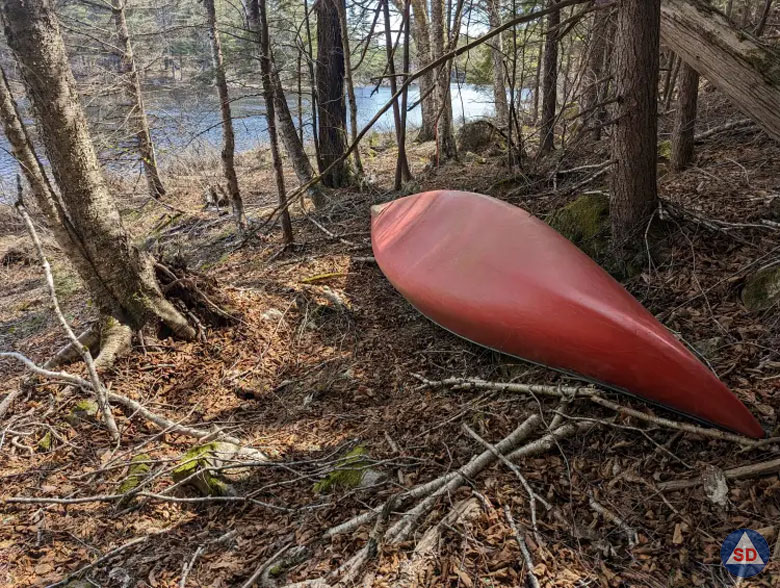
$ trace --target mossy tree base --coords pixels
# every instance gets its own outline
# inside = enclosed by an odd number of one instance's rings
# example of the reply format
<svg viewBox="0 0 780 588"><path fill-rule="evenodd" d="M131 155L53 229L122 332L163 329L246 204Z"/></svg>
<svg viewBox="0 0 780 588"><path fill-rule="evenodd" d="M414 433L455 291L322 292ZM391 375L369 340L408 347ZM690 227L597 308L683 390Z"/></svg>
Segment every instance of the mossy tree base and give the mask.
<svg viewBox="0 0 780 588"><path fill-rule="evenodd" d="M754 311L762 311L780 303L780 266L775 266L762 269L752 276L747 280L741 294L742 301L749 310Z"/></svg>

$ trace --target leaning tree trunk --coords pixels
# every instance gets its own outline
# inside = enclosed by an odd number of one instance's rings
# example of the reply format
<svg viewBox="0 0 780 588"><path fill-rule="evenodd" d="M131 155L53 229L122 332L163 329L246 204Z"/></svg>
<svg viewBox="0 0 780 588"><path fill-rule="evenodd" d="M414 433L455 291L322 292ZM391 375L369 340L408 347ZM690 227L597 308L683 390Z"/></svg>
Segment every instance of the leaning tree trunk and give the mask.
<svg viewBox="0 0 780 588"><path fill-rule="evenodd" d="M438 67L435 79L437 103L437 124L436 128L437 142L437 165L440 158L449 158L456 157L457 151L452 130L452 107L450 93L450 61ZM444 7L443 0L431 0L431 19L430 23L432 56L437 60L445 54L444 44L445 34Z"/></svg>
<svg viewBox="0 0 780 588"><path fill-rule="evenodd" d="M278 71L274 65L272 51L271 53L271 80L274 91L274 108L277 124L277 129L281 137L296 176L301 184L308 184L314 177L314 171L308 156L304 149L301 137L297 133L282 86ZM316 183L308 188L307 192L316 208L324 205L326 201L322 191Z"/></svg>
<svg viewBox="0 0 780 588"><path fill-rule="evenodd" d="M228 188L228 194L230 199L235 220L240 232L244 230L244 213L235 166L235 135L233 127L229 95L221 44L217 24L215 0L204 0L207 16L209 36L212 53L212 62L219 99L223 133L221 157L223 169Z"/></svg>
<svg viewBox="0 0 780 588"><path fill-rule="evenodd" d="M137 330L153 319L163 320L179 337L192 338L196 332L164 296L156 279L152 258L135 246L123 226L119 212L111 196L88 131L87 121L80 103L74 77L70 68L55 13L48 0L7 0L1 4L6 40L17 58L30 102L35 113L48 158L73 230L79 237L91 270L83 270L83 265L75 264L80 271L85 271L84 280L100 310Z"/></svg>
<svg viewBox="0 0 780 588"><path fill-rule="evenodd" d="M737 108L751 118L771 136L780 141L780 54L775 50L758 43L746 33L732 26L726 16L708 5L704 0L664 0L661 4L661 31L663 42L672 49L687 63L730 98Z"/></svg>
<svg viewBox="0 0 780 588"><path fill-rule="evenodd" d="M554 10L547 16L547 30L545 38L544 52L542 90L542 115L540 131L540 146L539 153L543 155L549 153L554 149L554 133L557 96L558 26L560 22L560 10ZM547 8L552 8L557 4L557 0L548 0Z"/></svg>
<svg viewBox="0 0 780 588"><path fill-rule="evenodd" d="M675 116L675 122L670 161L672 169L679 171L685 169L693 162L694 154L694 139L697 110L699 74L692 68L686 64L682 66L677 110Z"/></svg>
<svg viewBox="0 0 780 588"><path fill-rule="evenodd" d="M319 121L319 141L320 157L318 162L323 184L328 187L335 188L346 186L349 181L349 168L344 156L346 152L346 110L344 96L344 79L345 71L339 12L336 2L344 2L344 0L318 0L315 5L317 16L317 55L316 80Z"/></svg>
<svg viewBox="0 0 780 588"><path fill-rule="evenodd" d="M509 108L507 102L507 97L505 73L504 68L504 55L502 47L502 41L503 35L497 35L491 42L493 89L496 116L499 126L504 126L509 130ZM496 28L501 25L500 4L500 0L488 0L488 10L489 24L491 28Z"/></svg>
<svg viewBox="0 0 780 588"><path fill-rule="evenodd" d="M289 244L293 243L293 234L290 216L287 204L283 168L278 142L276 122L274 95L275 91L272 73L274 67L271 59L271 55L266 5L266 0L250 0L249 11L249 23L258 40L262 82L268 128L269 140L281 214L284 243Z"/></svg>
<svg viewBox="0 0 780 588"><path fill-rule="evenodd" d="M434 74L429 71L422 75L418 80L420 105L421 109L421 125L416 141L429 141L434 139L436 135L436 122L437 114ZM411 31L415 47L415 69L420 70L431 61L430 29L426 4L425 0L411 0L413 10L412 27Z"/></svg>
<svg viewBox="0 0 780 588"><path fill-rule="evenodd" d="M618 98L613 143L613 160L610 209L614 250L618 259L624 258L634 240L642 234L657 205L656 163L657 159L657 87L659 52L659 0L620 0L617 9L617 35L614 53L616 90Z"/></svg>
<svg viewBox="0 0 780 588"><path fill-rule="evenodd" d="M139 76L135 61L125 13L126 0L112 0L112 10L115 26L118 34L120 54L120 76L132 108L130 119L137 142L137 147L144 169L150 194L153 198L158 199L164 196L166 192L159 173L154 146L145 109Z"/></svg>

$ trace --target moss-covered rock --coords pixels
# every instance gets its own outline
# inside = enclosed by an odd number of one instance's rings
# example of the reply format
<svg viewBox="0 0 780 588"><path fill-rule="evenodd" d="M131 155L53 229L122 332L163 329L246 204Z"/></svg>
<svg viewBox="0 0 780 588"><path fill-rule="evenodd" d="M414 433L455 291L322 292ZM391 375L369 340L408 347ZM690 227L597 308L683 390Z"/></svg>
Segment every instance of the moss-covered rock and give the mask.
<svg viewBox="0 0 780 588"><path fill-rule="evenodd" d="M370 462L367 458L367 452L364 446L359 445L346 454L339 462L335 469L321 480L314 484L313 488L314 492L325 494L337 489L353 489L374 484L383 477L381 473L370 468Z"/></svg>
<svg viewBox="0 0 780 588"><path fill-rule="evenodd" d="M98 412L98 405L94 400L88 399L82 399L76 403L66 419L71 425L76 425L79 421L86 420L90 420L95 418Z"/></svg>
<svg viewBox="0 0 780 588"><path fill-rule="evenodd" d="M580 197L550 214L547 219L548 224L572 242L593 259L602 262L609 251L609 241L611 229L609 215L609 200L607 195L601 194L589 194Z"/></svg>
<svg viewBox="0 0 780 588"><path fill-rule="evenodd" d="M742 291L742 301L749 310L754 311L762 311L780 303L780 264L772 267L762 269L748 279Z"/></svg>
<svg viewBox="0 0 780 588"><path fill-rule="evenodd" d="M236 494L233 484L245 480L250 474L252 470L248 467L240 467L240 462L255 461L264 461L265 457L262 453L252 448L242 447L232 443L220 441L215 441L193 448L184 455L177 466L172 472L174 482L180 482L186 479L188 485L196 489L203 496L230 496ZM210 471L209 468L220 468L225 466L236 466L217 472Z"/></svg>
<svg viewBox="0 0 780 588"><path fill-rule="evenodd" d="M672 145L670 140L663 140L658 145L658 157L662 159L669 160L671 159L672 149Z"/></svg>
<svg viewBox="0 0 780 588"><path fill-rule="evenodd" d="M148 477L150 470L149 462L152 458L146 453L134 456L131 460L127 475L118 488L118 492L124 494L138 487L141 482Z"/></svg>
<svg viewBox="0 0 780 588"><path fill-rule="evenodd" d="M488 121L482 120L464 123L458 130L456 136L457 149L462 152L468 152L479 153L488 149L498 146L502 140L502 136L494 124Z"/></svg>

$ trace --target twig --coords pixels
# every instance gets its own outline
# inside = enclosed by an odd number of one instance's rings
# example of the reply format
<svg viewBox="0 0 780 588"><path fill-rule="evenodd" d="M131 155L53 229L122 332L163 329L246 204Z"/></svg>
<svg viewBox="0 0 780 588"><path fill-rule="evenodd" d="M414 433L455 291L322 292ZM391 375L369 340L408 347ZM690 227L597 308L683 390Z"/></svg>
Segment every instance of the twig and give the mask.
<svg viewBox="0 0 780 588"><path fill-rule="evenodd" d="M54 284L51 268L44 252L36 230L21 198L21 180L17 177L19 185L19 199L16 204L16 208L24 221L28 231L37 251L44 272L52 303L53 309L63 329L74 346L80 354L86 365L91 386L104 419L112 441L118 443L121 438L109 404L104 386L100 380L91 354L88 347L82 344L69 325L60 308Z"/></svg>
<svg viewBox="0 0 780 588"><path fill-rule="evenodd" d="M625 533L628 539L629 545L633 547L638 543L638 536L635 530L620 517L612 512L595 500L592 494L589 498L589 503L592 509L606 519L611 522Z"/></svg>
<svg viewBox="0 0 780 588"><path fill-rule="evenodd" d="M534 572L534 563L527 545L524 538L520 535L508 505L504 505L504 510L505 516L521 551L527 572L527 579L528 583L531 588L540 588L540 583Z"/></svg>
<svg viewBox="0 0 780 588"><path fill-rule="evenodd" d="M271 564L287 551L291 546L293 542L289 542L280 549L269 558L262 563L242 586L242 588L251 588L255 582Z"/></svg>
<svg viewBox="0 0 780 588"><path fill-rule="evenodd" d="M723 473L726 479L740 479L760 477L780 472L780 458L774 460L757 463L724 470ZM658 489L662 491L669 491L685 489L697 486L703 482L701 476L696 478L680 480L672 480L658 484Z"/></svg>
<svg viewBox="0 0 780 588"><path fill-rule="evenodd" d="M537 544L541 543L537 522L536 507L536 502L539 501L549 510L552 506L535 493L526 479L522 474L517 466L511 462L503 455L491 444L485 440L463 422L462 428L473 438L493 453L497 459L506 465L516 476L520 481L530 498L529 505L530 510L532 527Z"/></svg>

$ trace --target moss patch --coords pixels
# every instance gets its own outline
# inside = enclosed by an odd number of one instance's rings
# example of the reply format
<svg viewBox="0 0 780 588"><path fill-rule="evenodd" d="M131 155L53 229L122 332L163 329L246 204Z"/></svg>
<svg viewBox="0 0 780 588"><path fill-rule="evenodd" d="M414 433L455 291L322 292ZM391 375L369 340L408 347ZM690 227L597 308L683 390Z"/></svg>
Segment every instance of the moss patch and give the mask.
<svg viewBox="0 0 780 588"><path fill-rule="evenodd" d="M195 447L188 451L181 460L179 465L172 471L172 479L177 483L189 478L187 484L197 489L200 494L207 496L226 496L234 494L232 487L207 469L213 466L212 459L220 447L220 442L211 442L204 445Z"/></svg>
<svg viewBox="0 0 780 588"><path fill-rule="evenodd" d="M749 310L754 311L763 311L780 302L780 266L775 266L761 270L748 279L742 291L742 301Z"/></svg>
<svg viewBox="0 0 780 588"><path fill-rule="evenodd" d="M118 488L118 492L124 494L136 488L148 475L150 471L150 466L147 462L152 458L147 454L138 454L131 459L127 477L123 481Z"/></svg>
<svg viewBox="0 0 780 588"><path fill-rule="evenodd" d="M671 160L672 150L672 145L670 140L664 140L658 144L657 151L658 149L658 157L667 160Z"/></svg>
<svg viewBox="0 0 780 588"><path fill-rule="evenodd" d="M38 441L37 446L38 450L42 452L47 452L51 450L53 443L53 439L51 431L47 431L42 438Z"/></svg>
<svg viewBox="0 0 780 588"><path fill-rule="evenodd" d="M92 419L98 414L98 407L95 401L88 399L83 399L77 402L66 419L71 425L76 425L79 421Z"/></svg>
<svg viewBox="0 0 780 588"><path fill-rule="evenodd" d="M588 255L599 262L603 261L609 250L610 225L608 196L600 194L582 196L550 214L547 219L548 224L577 246Z"/></svg>
<svg viewBox="0 0 780 588"><path fill-rule="evenodd" d="M342 458L336 468L321 480L314 484L313 489L315 492L324 494L338 488L343 489L353 489L360 486L366 472L368 471L369 463L366 458L367 452L364 446L359 445L353 449Z"/></svg>

